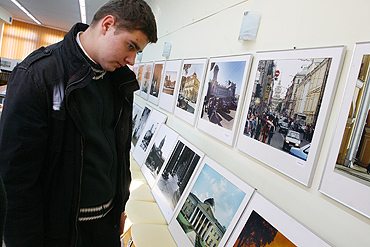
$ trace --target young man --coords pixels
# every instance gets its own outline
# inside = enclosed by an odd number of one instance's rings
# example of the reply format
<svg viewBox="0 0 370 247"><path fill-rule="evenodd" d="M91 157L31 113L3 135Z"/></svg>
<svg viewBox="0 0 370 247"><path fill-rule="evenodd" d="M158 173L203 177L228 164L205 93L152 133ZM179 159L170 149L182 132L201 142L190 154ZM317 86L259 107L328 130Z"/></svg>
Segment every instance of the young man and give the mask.
<svg viewBox="0 0 370 247"><path fill-rule="evenodd" d="M141 52L148 43L157 42L157 33L155 19L150 7L142 0L112 0L97 11L90 26L78 23L67 33L63 41L45 48L40 48L31 54L15 68L8 83L7 94L1 119L0 134L0 169L8 196L8 209L4 236L7 247L48 246L105 246L109 247L120 246L119 237L123 229L125 204L128 200L131 177L129 170L129 158L133 93L139 87L135 75L126 65L134 63L137 52Z"/></svg>

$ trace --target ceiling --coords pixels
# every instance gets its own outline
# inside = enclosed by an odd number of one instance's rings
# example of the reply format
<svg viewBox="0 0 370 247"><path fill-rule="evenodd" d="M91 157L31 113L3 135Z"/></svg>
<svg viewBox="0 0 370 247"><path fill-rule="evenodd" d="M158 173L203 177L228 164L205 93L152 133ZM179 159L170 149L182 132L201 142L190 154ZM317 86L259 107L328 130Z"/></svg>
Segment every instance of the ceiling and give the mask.
<svg viewBox="0 0 370 247"><path fill-rule="evenodd" d="M67 31L77 22L81 21L79 9L79 0L17 0L25 8L37 19L41 22L43 26L54 28L62 30ZM35 22L24 13L10 0L0 0L0 7L8 12L13 15L13 19L19 20L36 24ZM87 23L90 23L94 14L98 8L109 0L86 0L86 7ZM153 0L145 0L149 3Z"/></svg>

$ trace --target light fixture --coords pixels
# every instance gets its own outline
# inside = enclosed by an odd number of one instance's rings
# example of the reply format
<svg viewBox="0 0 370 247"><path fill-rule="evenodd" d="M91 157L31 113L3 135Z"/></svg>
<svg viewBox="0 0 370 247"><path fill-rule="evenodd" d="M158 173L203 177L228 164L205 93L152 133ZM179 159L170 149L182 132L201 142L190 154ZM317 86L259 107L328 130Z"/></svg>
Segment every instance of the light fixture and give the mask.
<svg viewBox="0 0 370 247"><path fill-rule="evenodd" d="M86 11L85 0L79 0L80 9L81 21L81 22L86 24Z"/></svg>
<svg viewBox="0 0 370 247"><path fill-rule="evenodd" d="M40 21L39 21L26 9L16 0L10 0L20 9L28 16L39 25L42 25Z"/></svg>

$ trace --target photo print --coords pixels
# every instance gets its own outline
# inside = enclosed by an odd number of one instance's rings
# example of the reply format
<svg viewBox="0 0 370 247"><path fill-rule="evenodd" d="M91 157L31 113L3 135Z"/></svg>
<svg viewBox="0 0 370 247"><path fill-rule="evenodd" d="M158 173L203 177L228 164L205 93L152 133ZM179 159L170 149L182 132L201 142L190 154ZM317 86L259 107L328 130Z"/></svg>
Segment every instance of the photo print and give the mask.
<svg viewBox="0 0 370 247"><path fill-rule="evenodd" d="M148 62L145 64L144 71L141 84L141 89L140 96L145 99L147 99L148 98L150 82L151 81L153 65L153 62Z"/></svg>
<svg viewBox="0 0 370 247"><path fill-rule="evenodd" d="M176 142L179 135L173 130L166 125L162 124L157 134L143 165L141 168L141 170L148 183L148 185L152 188L156 179L161 172L163 165L168 158Z"/></svg>
<svg viewBox="0 0 370 247"><path fill-rule="evenodd" d="M278 247L282 246L287 247L297 247L293 243L282 234L273 226L256 212L253 210L246 224L243 228L240 234L233 247L244 247L259 246L263 247L267 246L272 247Z"/></svg>
<svg viewBox="0 0 370 247"><path fill-rule="evenodd" d="M175 214L169 225L169 228L179 246L224 246L228 238L249 200L254 192L254 189L236 177L219 164L207 157L205 157L200 168L187 192L180 202Z"/></svg>
<svg viewBox="0 0 370 247"><path fill-rule="evenodd" d="M152 108L146 105L143 110L138 121L136 121L134 129L132 134L132 138L131 143L132 141L132 146L135 148L138 141L142 133L146 123L152 110Z"/></svg>
<svg viewBox="0 0 370 247"><path fill-rule="evenodd" d="M135 91L136 96L137 95L140 95L141 92L142 82L144 71L144 69L145 63L141 63L139 64L138 65L137 72L136 74L140 89L140 90Z"/></svg>
<svg viewBox="0 0 370 247"><path fill-rule="evenodd" d="M158 178L152 191L155 198L167 222L171 219L175 208L187 185L188 185L189 181L198 167L204 155L205 154L193 146L181 137L179 137L162 172Z"/></svg>
<svg viewBox="0 0 370 247"><path fill-rule="evenodd" d="M199 100L201 96L201 91L203 87L206 68L207 59L191 59L187 60L184 60L181 72L180 85L178 89L177 99L176 106L174 110L174 115L180 118L189 124L194 125L195 120L200 107Z"/></svg>
<svg viewBox="0 0 370 247"><path fill-rule="evenodd" d="M265 52L257 53L251 76L244 107L243 117L240 125L236 147L242 151L267 164L307 186L311 183L311 176L317 156L317 150L320 150L321 139L325 130L326 124L337 83L339 72L343 61L344 47L323 48ZM266 157L266 153L272 154ZM278 162L282 159L286 162Z"/></svg>
<svg viewBox="0 0 370 247"><path fill-rule="evenodd" d="M207 74L203 91L200 113L198 119L197 128L222 141L229 145L233 144L234 138L242 104L244 97L251 59L251 55L242 55L240 56L224 57L210 58L207 70Z"/></svg>
<svg viewBox="0 0 370 247"><path fill-rule="evenodd" d="M165 63L164 61L154 62L153 74L150 85L149 96L148 100L153 103L157 105L159 100L160 89Z"/></svg>
<svg viewBox="0 0 370 247"><path fill-rule="evenodd" d="M140 167L141 167L148 151L148 146L151 145L153 138L156 134L161 125L166 121L167 117L168 116L155 109L152 109L152 111L149 117L141 135L138 140L137 144L135 148L132 152L132 156L136 161Z"/></svg>
<svg viewBox="0 0 370 247"><path fill-rule="evenodd" d="M143 108L138 105L139 104L134 103L133 105L132 118L132 133L134 132L134 128L139 119L140 118L143 111Z"/></svg>
<svg viewBox="0 0 370 247"><path fill-rule="evenodd" d="M161 84L159 103L159 107L160 107L165 110L172 113L174 111L174 107L176 102L176 93L180 83L179 82L179 77L182 61L183 60L170 60L165 62L165 68Z"/></svg>
<svg viewBox="0 0 370 247"><path fill-rule="evenodd" d="M329 247L331 245L322 239L295 219L282 210L265 198L257 192L255 192L238 222L233 232L227 242L226 247L254 247L258 246L263 247L278 247L282 246L287 247Z"/></svg>
<svg viewBox="0 0 370 247"><path fill-rule="evenodd" d="M370 76L370 42L364 43L356 43L353 55L345 89L341 99L341 106L333 137L327 158L324 172L320 187L321 192L366 216L370 219L370 141L370 113L370 84L369 80Z"/></svg>

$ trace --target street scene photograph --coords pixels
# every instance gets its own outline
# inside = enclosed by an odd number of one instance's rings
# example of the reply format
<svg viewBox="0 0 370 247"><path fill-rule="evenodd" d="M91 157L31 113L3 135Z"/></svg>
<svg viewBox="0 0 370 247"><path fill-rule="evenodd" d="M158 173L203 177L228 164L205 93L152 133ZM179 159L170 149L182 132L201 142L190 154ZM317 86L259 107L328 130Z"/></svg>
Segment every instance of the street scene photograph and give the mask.
<svg viewBox="0 0 370 247"><path fill-rule="evenodd" d="M236 114L240 96L241 88L243 84L243 76L245 71L246 61L226 61L222 62L211 62L207 75L208 81L206 81L205 90L207 90L205 95L201 112L201 118L213 124L215 124L229 130L232 130Z"/></svg>
<svg viewBox="0 0 370 247"><path fill-rule="evenodd" d="M331 58L307 58L303 59L295 59L263 60L259 61L251 98L246 121L243 125L244 129L243 134L303 160L307 160L319 113L331 63Z"/></svg>

